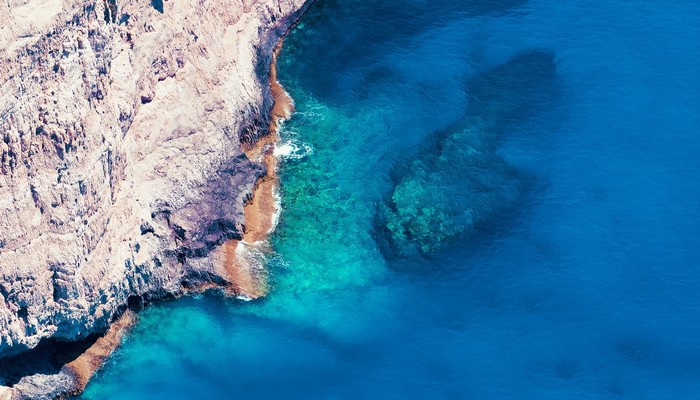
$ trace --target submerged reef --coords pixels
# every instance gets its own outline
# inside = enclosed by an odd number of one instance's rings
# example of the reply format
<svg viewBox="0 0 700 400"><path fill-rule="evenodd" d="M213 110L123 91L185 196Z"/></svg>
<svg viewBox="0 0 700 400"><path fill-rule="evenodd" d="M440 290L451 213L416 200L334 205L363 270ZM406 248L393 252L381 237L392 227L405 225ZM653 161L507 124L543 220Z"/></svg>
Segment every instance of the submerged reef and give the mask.
<svg viewBox="0 0 700 400"><path fill-rule="evenodd" d="M479 228L516 207L532 181L528 174L513 167L498 153L503 135L513 130L548 104L556 93L557 77L554 53L537 49L518 53L508 61L469 80L466 86L469 101L465 117L445 130L432 135L419 156L401 169L400 177L390 194L378 207L378 224L384 246L397 256L406 257L426 255L440 251L454 241L475 234Z"/></svg>

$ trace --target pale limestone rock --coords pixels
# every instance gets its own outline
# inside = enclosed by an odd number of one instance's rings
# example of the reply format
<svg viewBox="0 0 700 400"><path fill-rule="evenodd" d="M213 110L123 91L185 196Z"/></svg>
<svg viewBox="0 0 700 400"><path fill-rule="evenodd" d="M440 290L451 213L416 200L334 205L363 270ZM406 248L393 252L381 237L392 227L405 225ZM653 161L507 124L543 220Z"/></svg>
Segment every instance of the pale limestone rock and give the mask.
<svg viewBox="0 0 700 400"><path fill-rule="evenodd" d="M12 396L12 389L8 387L2 386L0 386L0 400L11 400Z"/></svg>
<svg viewBox="0 0 700 400"><path fill-rule="evenodd" d="M301 13L307 0L166 0L163 14L153 8L149 1L3 0L0 4L0 357L31 349L47 337L75 340L103 330L130 302L174 296L207 283L224 284L225 278L208 254L225 239L241 237L244 200L250 196L255 180L266 171L263 164L248 160L240 149L241 142L253 142L266 131L271 98L267 82L269 58L276 41ZM0 387L0 399L8 392Z"/></svg>

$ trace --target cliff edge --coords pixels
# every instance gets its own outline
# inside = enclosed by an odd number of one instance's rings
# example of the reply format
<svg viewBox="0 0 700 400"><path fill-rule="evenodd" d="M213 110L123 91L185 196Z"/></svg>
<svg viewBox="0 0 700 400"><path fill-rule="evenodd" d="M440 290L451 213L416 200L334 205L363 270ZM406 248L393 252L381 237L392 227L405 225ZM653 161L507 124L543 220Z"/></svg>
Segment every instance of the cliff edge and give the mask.
<svg viewBox="0 0 700 400"><path fill-rule="evenodd" d="M31 350L47 339L75 341L104 331L126 308L156 299L174 296L212 285L225 286L232 283L223 265L212 254L224 241L241 239L244 232L244 204L251 199L256 181L267 172L263 161L249 159L243 151L268 133L272 97L268 83L269 65L276 41L301 14L307 0L209 0L155 1L109 0L11 0L0 3L0 232L0 358Z"/></svg>

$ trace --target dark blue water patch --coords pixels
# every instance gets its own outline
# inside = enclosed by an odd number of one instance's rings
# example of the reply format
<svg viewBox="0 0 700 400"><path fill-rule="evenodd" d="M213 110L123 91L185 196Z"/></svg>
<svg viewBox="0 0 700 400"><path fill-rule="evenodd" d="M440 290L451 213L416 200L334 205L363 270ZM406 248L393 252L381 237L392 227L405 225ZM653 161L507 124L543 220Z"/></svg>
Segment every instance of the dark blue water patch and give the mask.
<svg viewBox="0 0 700 400"><path fill-rule="evenodd" d="M415 47L421 35L442 26L465 19L489 16L496 17L506 14L519 12L527 0L457 1L441 0L428 2L422 1L378 1L374 2L329 0L319 2L315 7L320 11L308 14L295 34L295 41L304 45L290 44L289 51L296 53L300 59L309 59L320 53L325 57L316 57L314 63L305 66L307 77L314 77L304 81L306 89L328 103L349 101L379 79L396 79L396 71L390 72L391 66L376 65L387 54L387 49ZM318 34L334 38L328 41L313 40ZM362 13L355 12L359 8L363 9ZM340 68L342 73L333 73ZM353 70L358 74L347 74Z"/></svg>
<svg viewBox="0 0 700 400"><path fill-rule="evenodd" d="M157 11L162 14L163 12L164 14L164 7L163 0L151 0L151 6Z"/></svg>

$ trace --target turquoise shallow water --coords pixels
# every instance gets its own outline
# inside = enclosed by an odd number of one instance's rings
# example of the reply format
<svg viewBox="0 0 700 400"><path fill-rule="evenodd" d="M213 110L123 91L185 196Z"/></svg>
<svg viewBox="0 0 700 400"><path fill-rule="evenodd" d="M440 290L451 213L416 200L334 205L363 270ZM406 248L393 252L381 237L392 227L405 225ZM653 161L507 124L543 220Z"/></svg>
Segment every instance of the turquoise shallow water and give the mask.
<svg viewBox="0 0 700 400"><path fill-rule="evenodd" d="M284 213L272 241L276 252L268 259L275 289L261 302L243 303L211 294L157 305L142 311L140 324L86 390L82 399L274 398L681 399L700 397L700 224L700 79L700 9L692 1L636 1L616 2L389 0L375 2L318 0L287 40L278 67L282 82L295 99L298 111L282 130L283 141L299 149L283 160L281 175ZM435 239L436 246L423 249L415 244Z"/></svg>

